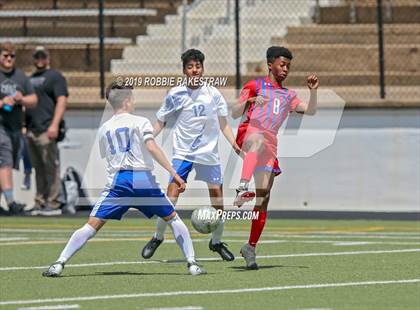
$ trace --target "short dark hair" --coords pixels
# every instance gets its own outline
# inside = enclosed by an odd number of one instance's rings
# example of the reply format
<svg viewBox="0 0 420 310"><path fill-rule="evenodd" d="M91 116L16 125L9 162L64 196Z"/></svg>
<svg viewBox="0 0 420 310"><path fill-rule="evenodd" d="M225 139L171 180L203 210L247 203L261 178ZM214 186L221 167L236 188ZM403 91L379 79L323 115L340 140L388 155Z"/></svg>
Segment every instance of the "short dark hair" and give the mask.
<svg viewBox="0 0 420 310"><path fill-rule="evenodd" d="M205 58L204 54L199 50L195 49L189 49L183 53L181 57L183 65L183 68L185 68L189 61L194 60L194 61L198 61L203 65Z"/></svg>
<svg viewBox="0 0 420 310"><path fill-rule="evenodd" d="M0 53L4 51L5 51L9 53L15 53L16 49L14 44L12 42L8 41L7 42L1 43L0 46Z"/></svg>
<svg viewBox="0 0 420 310"><path fill-rule="evenodd" d="M114 81L107 87L106 92L106 98L113 108L116 109L121 108L124 101L132 96L132 93L133 87L129 85L125 85L119 81Z"/></svg>
<svg viewBox="0 0 420 310"><path fill-rule="evenodd" d="M293 56L290 50L285 47L279 46L272 46L268 48L266 54L267 61L268 63L272 63L274 62L276 58L283 57L287 58L291 60L293 59Z"/></svg>

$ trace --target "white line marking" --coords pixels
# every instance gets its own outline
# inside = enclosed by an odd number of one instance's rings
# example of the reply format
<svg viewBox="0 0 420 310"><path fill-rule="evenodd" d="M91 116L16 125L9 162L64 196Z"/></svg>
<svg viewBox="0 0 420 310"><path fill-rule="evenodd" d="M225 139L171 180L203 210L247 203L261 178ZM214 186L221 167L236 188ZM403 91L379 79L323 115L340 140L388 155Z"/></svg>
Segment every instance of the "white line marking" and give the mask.
<svg viewBox="0 0 420 310"><path fill-rule="evenodd" d="M384 250L362 251L336 252L314 253L283 254L275 255L269 255L257 256L258 259L285 258L294 257L330 256L353 255L376 254L399 253L405 253L420 252L420 248L416 248L414 249ZM182 263L184 262L183 258L178 260L162 260L158 261L154 260L150 261L121 261L111 262L95 263L73 264L66 265L66 268L92 267L97 266L129 265L144 264L169 263ZM21 267L17 266L15 267L1 267L0 271L27 270L36 269L44 269L50 266L23 266ZM198 258L197 261L220 261L220 258Z"/></svg>
<svg viewBox="0 0 420 310"><path fill-rule="evenodd" d="M376 281L333 283L286 286L267 287L253 288L227 289L224 290L186 291L160 292L139 293L112 295L83 296L77 297L69 297L45 299L21 300L1 301L0 305L32 304L39 303L61 302L70 301L84 301L101 300L120 299L131 298L154 297L176 296L189 295L227 294L246 293L254 292L277 291L285 290L302 289L327 288L358 286L376 285L399 284L404 284L419 283L420 279L406 279L404 280L392 280Z"/></svg>
<svg viewBox="0 0 420 310"><path fill-rule="evenodd" d="M66 305L58 305L44 306L32 307L28 307L18 308L18 310L44 310L63 309L76 309L80 308L80 305L76 304L69 305L65 304Z"/></svg>
<svg viewBox="0 0 420 310"><path fill-rule="evenodd" d="M149 308L145 310L201 310L204 308L200 306L187 306L185 307L178 307L162 308Z"/></svg>
<svg viewBox="0 0 420 310"><path fill-rule="evenodd" d="M263 233L266 235L271 235L289 237L302 237L309 236L317 238L327 236L332 238L336 237L338 238L342 237L346 238L357 237L361 238L366 236L372 238L393 238L402 239L410 238L420 239L420 232L383 232L379 233L375 232L343 232L333 231L329 232L323 231L307 231L309 232L302 231L298 236L296 232L292 231L288 232L282 232L268 231ZM15 232L29 233L33 232L44 233L56 233L60 232L65 233L72 233L76 229L43 229L21 228L0 228L0 233ZM150 235L149 232L139 227L139 231L129 230L121 230L115 231L109 230L101 231L101 234L120 235L130 235L137 236L145 234ZM249 231L243 230L245 231L231 231L223 233L226 236L239 236L248 235ZM153 228L150 228L150 232L153 232Z"/></svg>
<svg viewBox="0 0 420 310"><path fill-rule="evenodd" d="M30 238L24 237L0 237L0 241L16 241L23 240L27 240Z"/></svg>
<svg viewBox="0 0 420 310"><path fill-rule="evenodd" d="M346 241L342 242L336 242L332 244L335 246L346 246L363 245L367 245L372 243L368 242L351 242Z"/></svg>
<svg viewBox="0 0 420 310"><path fill-rule="evenodd" d="M356 245L369 245L373 244L396 245L420 245L420 242L412 241L407 242L387 241L350 241L328 240L302 240L280 239L275 240L263 240L258 243L265 244L292 243L315 244L320 244L324 243L327 244L331 243L335 246ZM17 242L0 242L0 246L8 246L31 245L41 245L52 244L67 243L68 238L40 237L36 238L16 238ZM148 240L150 239L139 236L134 236L131 238L104 238L105 236L93 238L90 242L135 242ZM243 243L243 240L233 239L225 239L224 242L233 243ZM208 242L208 239L197 238L193 238L193 242ZM176 244L175 240L171 239L165 239L165 243Z"/></svg>

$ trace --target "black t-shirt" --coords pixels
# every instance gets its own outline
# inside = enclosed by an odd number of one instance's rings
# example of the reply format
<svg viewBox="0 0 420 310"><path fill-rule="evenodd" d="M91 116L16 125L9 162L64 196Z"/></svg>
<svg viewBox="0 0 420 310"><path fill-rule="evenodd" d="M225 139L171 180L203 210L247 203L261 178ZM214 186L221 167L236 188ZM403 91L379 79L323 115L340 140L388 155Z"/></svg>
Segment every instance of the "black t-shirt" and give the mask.
<svg viewBox="0 0 420 310"><path fill-rule="evenodd" d="M15 69L8 73L0 71L0 100L7 96L14 96L16 91L20 91L24 96L32 94L35 92L30 82L28 77L19 69ZM0 127L2 127L9 131L21 131L23 122L23 117L22 106L19 104L15 104L10 112L0 108Z"/></svg>
<svg viewBox="0 0 420 310"><path fill-rule="evenodd" d="M46 69L48 70L37 71L30 76L30 81L34 88L38 97L38 103L36 107L31 109L26 109L26 125L28 129L35 133L42 133L46 131L52 122L58 97L63 96L68 97L67 83L63 75L58 71L54 69Z"/></svg>

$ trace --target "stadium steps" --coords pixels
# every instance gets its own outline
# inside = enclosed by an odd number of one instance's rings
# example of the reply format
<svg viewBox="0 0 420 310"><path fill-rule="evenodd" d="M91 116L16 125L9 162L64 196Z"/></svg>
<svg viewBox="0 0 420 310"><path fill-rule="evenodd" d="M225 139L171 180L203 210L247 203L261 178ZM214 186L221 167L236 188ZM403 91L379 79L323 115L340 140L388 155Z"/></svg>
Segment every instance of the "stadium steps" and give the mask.
<svg viewBox="0 0 420 310"><path fill-rule="evenodd" d="M98 36L98 27L97 22L95 23L75 22L33 21L28 22L28 29L26 34L22 26L22 21L7 22L9 23L4 22L0 22L0 36L9 37L25 36L30 37L73 37L76 35L80 35L92 37ZM146 23L140 22L123 23L121 22L112 24L107 22L104 26L105 37L126 37L133 40L140 34L146 34Z"/></svg>
<svg viewBox="0 0 420 310"><path fill-rule="evenodd" d="M360 72L356 71L350 72L344 72L338 71L336 72L317 72L323 87L344 86L355 86L378 85L379 81L379 76L378 72ZM64 74L70 87L99 87L99 74L96 72L87 72L65 71ZM386 77L386 84L390 86L402 85L403 86L413 86L420 85L420 72L413 73L407 72L398 72L387 71L385 75ZM287 80L287 84L294 86L305 86L305 83L308 73L292 71ZM244 75L241 81L246 81L250 79L258 77L266 73L264 70L253 74ZM107 71L106 76L106 84L108 84L116 78L117 76ZM228 81L227 85L230 87L234 87L235 83L235 76L232 75L227 76ZM144 80L148 75L138 74L140 75L132 75L132 77L140 77ZM157 75L161 77L172 77L167 75ZM181 75L171 75L176 78Z"/></svg>
<svg viewBox="0 0 420 310"><path fill-rule="evenodd" d="M298 44L303 42L306 44L352 44L356 45L367 44L375 44L378 40L378 31L376 25L362 24L354 24L350 25L344 24L334 24L332 25L304 25L297 27L288 27L286 36L284 38L279 36L272 37L272 44ZM388 24L384 26L384 38L385 44L420 44L420 26L417 24Z"/></svg>
<svg viewBox="0 0 420 310"><path fill-rule="evenodd" d="M402 107L407 108L414 107L418 108L420 105L418 98L420 97L420 89L416 86L391 86L387 87L387 99L383 100L379 98L379 90L377 86L358 86L356 90L353 86L335 86L327 89L335 91L346 103L346 108L395 108ZM105 101L99 98L99 87L70 87L68 92L72 95L69 98L68 109L103 109L105 106ZM166 93L167 89L164 88L160 89L150 90L138 89L135 93L137 109L157 109L161 106L162 99ZM338 103L330 102L322 102L319 106L327 108L336 107ZM220 89L223 94L233 94L227 89ZM230 105L234 103L233 96L227 100Z"/></svg>
<svg viewBox="0 0 420 310"><path fill-rule="evenodd" d="M354 7L351 5L351 1L348 1L349 4L337 6L329 6L321 7L319 13L319 24L330 24L371 23L376 23L376 4L371 2L364 2L358 1ZM404 1L406 0L398 0L396 1L391 1L391 6L388 7L384 0L383 11L384 23L418 23L420 19L420 2L417 0Z"/></svg>
<svg viewBox="0 0 420 310"><path fill-rule="evenodd" d="M8 0L6 1L0 1L0 8L9 10L16 9L32 9L36 10L43 9L73 9L94 8L98 7L98 0L40 0L35 1L21 0ZM182 0L124 0L120 1L114 0L108 0L104 1L104 8L147 8L164 9L175 10L182 2Z"/></svg>
<svg viewBox="0 0 420 310"><path fill-rule="evenodd" d="M294 58L292 70L304 72L333 71L349 71L370 72L378 70L378 47L376 44L364 45L342 44L291 44L287 46L293 51ZM420 44L390 45L385 45L386 70L393 71L419 72L420 68ZM259 72L261 65L266 66L265 61L261 61L248 63L248 72Z"/></svg>
<svg viewBox="0 0 420 310"><path fill-rule="evenodd" d="M235 30L233 20L233 7L229 16L225 0L202 0L193 5L187 16L187 27L186 46L198 48L206 54L206 72L213 74L234 74L235 70L234 60L235 48ZM286 0L256 0L254 1L243 1L241 9L241 38L258 37L254 42L248 39L249 44L242 49L241 66L241 73L246 74L246 62L264 57L265 50L272 36L285 34L286 26L297 25L310 20L310 9L313 4L311 0L290 1ZM149 25L147 29L147 36L138 36L137 45L128 47L123 54L123 59L112 60L111 71L115 73L122 73L143 72L153 74L165 72L176 75L180 69L178 64L181 51L181 12L179 8L177 16L167 15L165 25ZM159 59L155 63L149 62L155 55L159 55ZM169 43L165 44L166 39Z"/></svg>
<svg viewBox="0 0 420 310"><path fill-rule="evenodd" d="M98 72L99 68L99 43L76 43L79 42L83 42L83 38L74 38L74 43L61 44L57 43L63 38L56 38L56 43L45 44L48 48L50 53L52 66L58 68L62 71L94 71ZM33 67L32 60L32 52L35 47L44 41L37 39L32 42L24 43L26 44L18 43L16 45L17 51L16 56L17 66L29 72ZM128 41L126 44L115 44L105 43L105 70L109 72L109 64L112 59L119 58L121 57L124 46L128 45ZM45 38L53 40L54 42L54 38ZM88 38L93 40L93 39L97 40L97 38Z"/></svg>

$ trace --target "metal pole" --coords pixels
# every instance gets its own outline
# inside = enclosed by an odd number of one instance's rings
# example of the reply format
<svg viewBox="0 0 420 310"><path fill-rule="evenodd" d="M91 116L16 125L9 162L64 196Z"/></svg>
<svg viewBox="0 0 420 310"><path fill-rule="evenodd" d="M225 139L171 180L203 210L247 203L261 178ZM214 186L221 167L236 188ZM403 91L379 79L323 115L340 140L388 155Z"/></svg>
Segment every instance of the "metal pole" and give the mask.
<svg viewBox="0 0 420 310"><path fill-rule="evenodd" d="M105 83L104 62L104 11L104 0L98 0L99 8L99 17L98 21L99 23L99 62L100 84L100 95L101 99L105 99Z"/></svg>
<svg viewBox="0 0 420 310"><path fill-rule="evenodd" d="M241 87L241 81L240 62L240 11L239 13L240 7L239 0L235 0L235 32L236 52L236 88L238 92Z"/></svg>
<svg viewBox="0 0 420 310"><path fill-rule="evenodd" d="M188 3L187 0L183 0L182 5L182 20L181 39L181 53L183 53L186 49L186 29L187 25L186 23L187 7Z"/></svg>
<svg viewBox="0 0 420 310"><path fill-rule="evenodd" d="M383 28L382 7L382 0L377 0L377 16L378 36L379 58L379 67L380 81L379 79L380 87L380 98L383 99L385 98L385 76L384 51L384 47Z"/></svg>

